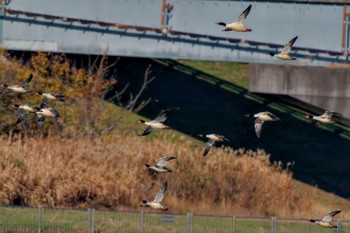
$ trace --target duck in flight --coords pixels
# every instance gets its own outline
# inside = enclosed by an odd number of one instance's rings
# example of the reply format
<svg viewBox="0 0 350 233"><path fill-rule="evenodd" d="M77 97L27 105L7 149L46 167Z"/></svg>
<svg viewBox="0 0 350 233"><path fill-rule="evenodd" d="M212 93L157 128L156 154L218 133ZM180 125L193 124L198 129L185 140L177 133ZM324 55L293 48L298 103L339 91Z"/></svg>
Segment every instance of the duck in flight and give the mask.
<svg viewBox="0 0 350 233"><path fill-rule="evenodd" d="M308 114L304 116L307 119L311 119L316 122L316 126L319 127L320 123L325 124L336 124L337 122L335 120L331 119L333 115L342 116L342 114L334 112L326 111L321 115L319 116L313 116L315 115Z"/></svg>
<svg viewBox="0 0 350 233"><path fill-rule="evenodd" d="M165 207L161 204L161 203L164 197L168 187L168 182L166 181L163 186L157 194L153 201L142 200L143 204L144 205L140 205L140 207L150 207L156 209L162 210L165 211L169 209Z"/></svg>
<svg viewBox="0 0 350 233"><path fill-rule="evenodd" d="M1 84L1 87L5 88L5 93L7 93L9 92L22 94L27 92L29 92L25 89L30 82L32 80L33 76L31 73L30 76L19 84L15 85L13 85Z"/></svg>
<svg viewBox="0 0 350 233"><path fill-rule="evenodd" d="M33 106L35 105L27 104L20 105L18 104L14 104L13 107L17 108L20 110L20 114L16 122L16 125L20 123L26 118L28 114L33 113L35 113L41 109L46 107L46 106L49 102L50 101L46 98L44 98L39 107Z"/></svg>
<svg viewBox="0 0 350 233"><path fill-rule="evenodd" d="M43 125L45 121L45 117L48 117L57 118L61 117L61 115L56 109L52 108L41 108L41 109L36 112L36 113L38 120L38 125L41 126Z"/></svg>
<svg viewBox="0 0 350 233"><path fill-rule="evenodd" d="M41 95L50 100L59 101L60 101L64 102L65 100L65 96L61 94L53 93L44 93L40 91L36 93L39 95Z"/></svg>
<svg viewBox="0 0 350 233"><path fill-rule="evenodd" d="M325 215L322 220L318 219L309 219L309 221L319 225L325 228L337 228L337 226L333 224L332 225L332 220L333 216L334 216L340 213L342 211L340 210L334 210L336 211L332 211L326 214Z"/></svg>
<svg viewBox="0 0 350 233"><path fill-rule="evenodd" d="M294 57L292 57L288 55L292 47L296 40L297 40L298 36L297 36L292 39L286 44L281 52L277 54L271 53L269 54L273 57L276 57L282 60L296 60L296 58Z"/></svg>
<svg viewBox="0 0 350 233"><path fill-rule="evenodd" d="M221 31L232 31L243 32L247 32L252 31L252 29L245 27L243 23L244 21L247 17L252 7L251 3L240 15L235 21L229 24L227 24L223 22L218 22L217 24L226 27Z"/></svg>
<svg viewBox="0 0 350 233"><path fill-rule="evenodd" d="M271 113L267 111L263 112L262 112L255 114L246 114L243 116L248 117L252 117L256 118L255 121L255 131L258 138L260 138L262 127L263 123L266 121L280 121L280 119L278 117Z"/></svg>
<svg viewBox="0 0 350 233"><path fill-rule="evenodd" d="M205 144L205 148L203 156L206 156L212 147L215 143L216 142L221 142L225 141L229 142L229 140L222 135L216 134L198 134L198 136L203 137L205 137L209 139L207 143Z"/></svg>
<svg viewBox="0 0 350 233"><path fill-rule="evenodd" d="M153 171L157 173L162 173L171 172L173 171L166 167L166 166L168 162L169 161L177 158L173 156L167 156L159 159L158 163L156 165L152 165L146 164L144 165Z"/></svg>
<svg viewBox="0 0 350 233"><path fill-rule="evenodd" d="M170 129L171 127L163 123L168 117L170 112L170 110L166 109L164 110L162 110L159 115L155 119L150 121L140 120L137 122L142 123L148 126L142 134L138 136L145 136L151 133L156 129Z"/></svg>

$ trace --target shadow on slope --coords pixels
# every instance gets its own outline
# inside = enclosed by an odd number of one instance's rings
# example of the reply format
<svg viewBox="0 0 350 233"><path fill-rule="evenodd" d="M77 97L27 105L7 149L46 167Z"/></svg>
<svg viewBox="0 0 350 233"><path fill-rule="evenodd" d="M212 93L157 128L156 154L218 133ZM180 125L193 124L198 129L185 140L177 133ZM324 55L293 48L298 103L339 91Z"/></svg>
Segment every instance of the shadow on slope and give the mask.
<svg viewBox="0 0 350 233"><path fill-rule="evenodd" d="M174 111L166 122L177 130L195 137L199 133L216 133L225 135L232 142L228 145L234 148L242 148L253 149L262 148L271 154L271 161L281 160L285 164L289 162L295 162L293 169L294 178L319 187L327 191L346 197L350 197L350 188L348 184L350 180L350 131L338 125L318 128L311 122L303 118L304 112L297 108L288 105L280 100L275 96L268 96L252 94L245 89L223 80L194 69L172 60L159 60L123 58L117 63L119 88L130 81L129 92L135 92L141 84L145 69L151 63L153 74L156 78L143 93L140 99L158 99L160 103L152 102L139 113L147 118L154 118L164 106L169 107L180 107L181 111ZM254 119L241 116L247 113L256 113L261 111L269 111L281 118L282 122L267 122L263 126L260 140L256 137L254 129ZM210 152L205 159L210 159ZM144 127L140 127L140 134L144 128Z"/></svg>

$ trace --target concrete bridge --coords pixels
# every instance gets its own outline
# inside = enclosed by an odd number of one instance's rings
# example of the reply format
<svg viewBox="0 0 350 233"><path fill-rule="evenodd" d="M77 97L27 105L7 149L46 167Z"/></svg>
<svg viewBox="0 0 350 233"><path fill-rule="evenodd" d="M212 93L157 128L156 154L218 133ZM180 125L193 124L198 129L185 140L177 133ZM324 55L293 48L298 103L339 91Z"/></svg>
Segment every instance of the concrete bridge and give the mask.
<svg viewBox="0 0 350 233"><path fill-rule="evenodd" d="M45 51L82 54L101 54L106 51L108 55L121 56L194 59L199 60L216 60L255 63L287 64L270 57L267 53L279 51L293 36L299 36L292 51L292 55L298 58L292 65L300 65L323 66L330 63L348 63L348 19L347 6L338 2L328 3L317 3L301 1L220 1L198 0L150 0L140 1L118 0L77 0L73 1L67 0L33 0L29 2L25 0L2 1L2 14L0 18L0 33L1 46L10 50ZM228 32L222 32L222 27L214 23L219 21L232 22L251 3L252 9L245 24L254 30L248 33Z"/></svg>
<svg viewBox="0 0 350 233"><path fill-rule="evenodd" d="M11 50L40 51L81 54L101 54L105 52L109 55L121 56L228 61L260 64L252 67L250 91L255 92L291 95L303 101L331 110L341 112L350 118L350 108L345 108L350 98L349 69L321 69L312 67L349 63L349 16L347 4L338 2L282 1L225 1L203 0L147 0L141 1L119 0L77 0L73 1L67 0L8 0L0 2L2 9L0 17L0 37L1 47ZM222 28L214 23L219 21L232 22L251 3L252 9L244 24L254 30L248 33L222 32ZM267 53L279 51L294 36L299 36L291 53L298 60L290 62L281 61L271 58ZM283 66L266 66L262 64L274 64Z"/></svg>

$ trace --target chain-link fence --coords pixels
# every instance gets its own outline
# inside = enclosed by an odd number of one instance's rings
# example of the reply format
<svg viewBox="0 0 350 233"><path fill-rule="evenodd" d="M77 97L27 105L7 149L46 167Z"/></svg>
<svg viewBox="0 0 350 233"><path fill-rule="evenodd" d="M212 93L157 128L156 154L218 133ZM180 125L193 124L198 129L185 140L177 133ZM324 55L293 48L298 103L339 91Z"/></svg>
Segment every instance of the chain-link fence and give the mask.
<svg viewBox="0 0 350 233"><path fill-rule="evenodd" d="M230 233L314 233L327 233L331 232L342 233L350 233L350 222L337 220L337 229L329 229L323 228L306 220L296 219L277 219L276 217L268 218L251 218L231 216L212 216L196 215L189 213L184 215L180 214L172 214L165 212L156 213L132 212L108 211L97 211L93 209L86 209L82 210L68 209L34 208L8 207L0 207L0 233L24 233L35 232L42 233L53 232L62 233L71 232L78 233L83 232L92 233L96 232L103 233L115 232L122 233L195 233L211 232Z"/></svg>

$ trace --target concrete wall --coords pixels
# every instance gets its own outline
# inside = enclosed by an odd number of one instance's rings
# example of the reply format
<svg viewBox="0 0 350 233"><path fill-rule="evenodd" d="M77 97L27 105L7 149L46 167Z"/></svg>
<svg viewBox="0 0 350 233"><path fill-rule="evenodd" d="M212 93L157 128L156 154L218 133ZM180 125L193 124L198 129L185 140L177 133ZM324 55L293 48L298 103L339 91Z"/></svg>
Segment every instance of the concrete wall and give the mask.
<svg viewBox="0 0 350 233"><path fill-rule="evenodd" d="M282 95L288 95L310 104L320 107L324 109L341 113L346 117L350 119L350 68L334 68L306 67L286 65L251 64L249 70L249 91L257 93L277 94Z"/></svg>

